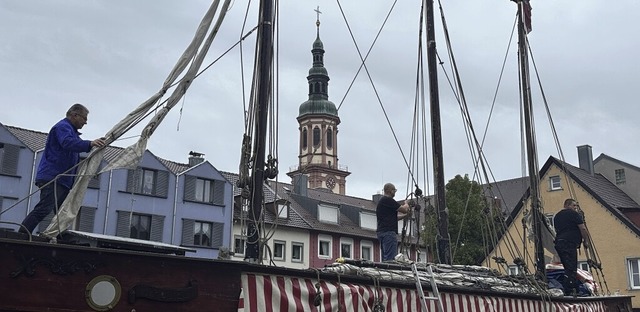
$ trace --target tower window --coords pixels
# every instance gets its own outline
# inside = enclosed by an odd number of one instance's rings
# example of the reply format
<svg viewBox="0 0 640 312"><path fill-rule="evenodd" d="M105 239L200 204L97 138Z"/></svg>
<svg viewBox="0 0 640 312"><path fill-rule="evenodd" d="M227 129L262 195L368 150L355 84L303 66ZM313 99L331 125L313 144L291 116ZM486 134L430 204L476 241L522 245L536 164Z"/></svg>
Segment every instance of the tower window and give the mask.
<svg viewBox="0 0 640 312"><path fill-rule="evenodd" d="M305 149L306 149L308 144L308 140L307 135L308 135L306 127L302 132L302 148Z"/></svg>
<svg viewBox="0 0 640 312"><path fill-rule="evenodd" d="M319 128L317 127L316 126L313 130L313 146L315 147L319 146L320 142L321 133Z"/></svg>
<svg viewBox="0 0 640 312"><path fill-rule="evenodd" d="M333 132L331 128L330 127L327 131L327 139L326 137L327 146L328 148L332 148L333 144Z"/></svg>

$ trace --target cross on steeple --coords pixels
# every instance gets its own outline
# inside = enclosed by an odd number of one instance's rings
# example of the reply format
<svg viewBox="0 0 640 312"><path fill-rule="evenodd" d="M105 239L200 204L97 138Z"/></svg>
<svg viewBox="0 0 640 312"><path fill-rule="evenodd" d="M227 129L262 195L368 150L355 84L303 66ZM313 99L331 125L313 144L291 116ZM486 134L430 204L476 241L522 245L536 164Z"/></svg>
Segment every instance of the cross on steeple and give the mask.
<svg viewBox="0 0 640 312"><path fill-rule="evenodd" d="M313 10L317 13L317 19L316 24L319 29L320 24L319 17L319 15L323 13L319 10L319 6L318 5L316 9Z"/></svg>

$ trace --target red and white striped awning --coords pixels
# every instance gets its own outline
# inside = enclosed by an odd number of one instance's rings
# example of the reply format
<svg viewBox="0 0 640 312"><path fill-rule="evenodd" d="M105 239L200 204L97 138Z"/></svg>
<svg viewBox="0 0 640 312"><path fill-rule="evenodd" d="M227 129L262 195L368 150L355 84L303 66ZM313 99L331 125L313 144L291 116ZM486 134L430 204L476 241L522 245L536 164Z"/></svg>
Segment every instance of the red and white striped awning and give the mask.
<svg viewBox="0 0 640 312"><path fill-rule="evenodd" d="M358 312L373 311L375 305L379 300L386 311L411 312L420 311L421 307L417 290L333 282L285 276L242 273L242 290L238 312L270 312L274 311L285 312L308 311L349 311ZM555 302L488 296L483 296L441 292L441 299L446 312L466 311L473 312L538 312L542 311L557 312L593 312L606 311L603 302L597 301L578 303ZM428 311L438 311L435 300L428 300L427 305ZM319 306L314 305L314 301L318 296L321 300ZM425 292L425 296L432 296L431 292Z"/></svg>

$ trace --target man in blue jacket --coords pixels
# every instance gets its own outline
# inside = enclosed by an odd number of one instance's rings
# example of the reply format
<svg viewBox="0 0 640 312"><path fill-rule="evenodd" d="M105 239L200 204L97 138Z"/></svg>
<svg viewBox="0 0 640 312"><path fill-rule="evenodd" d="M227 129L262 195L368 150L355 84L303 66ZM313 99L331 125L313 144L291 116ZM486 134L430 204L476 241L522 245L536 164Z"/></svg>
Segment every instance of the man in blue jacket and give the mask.
<svg viewBox="0 0 640 312"><path fill-rule="evenodd" d="M31 233L35 228L52 210L57 211L67 196L73 184L80 153L90 151L92 147L105 147L105 142L102 138L91 141L81 139L79 130L87 123L88 109L81 104L73 104L67 112L66 117L52 127L47 137L45 148L38 167L35 184L40 188L40 199L34 208L22 222L23 227L19 228L22 233Z"/></svg>

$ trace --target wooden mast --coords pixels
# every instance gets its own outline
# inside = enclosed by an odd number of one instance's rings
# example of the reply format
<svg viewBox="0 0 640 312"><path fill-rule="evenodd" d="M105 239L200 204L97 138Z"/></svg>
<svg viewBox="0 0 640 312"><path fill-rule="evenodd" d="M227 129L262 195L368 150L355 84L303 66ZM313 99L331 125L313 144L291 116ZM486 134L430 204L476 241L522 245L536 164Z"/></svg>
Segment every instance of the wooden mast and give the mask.
<svg viewBox="0 0 640 312"><path fill-rule="evenodd" d="M439 94L437 72L437 64L435 35L434 24L434 0L425 0L426 12L425 20L427 29L427 55L430 99L430 103L433 163L435 187L435 199L438 216L437 250L439 263L448 264L452 264L448 226L448 211L446 205L444 175L443 153L441 129L441 123L439 101Z"/></svg>
<svg viewBox="0 0 640 312"><path fill-rule="evenodd" d="M268 116L269 102L271 98L271 74L273 54L273 16L274 0L260 0L259 29L256 46L258 50L256 62L258 62L254 75L257 83L255 87L255 99L257 103L255 112L256 118L256 125L254 135L254 152L252 156L253 161L250 186L251 190L251 196L249 204L249 215L247 227L247 237L245 255L245 261L255 263L260 261L260 239L259 224L255 218L261 215L263 199L263 185L265 178L265 156Z"/></svg>
<svg viewBox="0 0 640 312"><path fill-rule="evenodd" d="M533 219L534 241L536 269L536 276L546 281L544 252L542 242L542 217L540 197L538 155L534 131L533 112L529 71L528 54L528 46L527 35L531 27L529 18L530 10L528 1L522 0L517 0L518 8L518 52L520 68L520 79L522 98L523 112L523 116L525 124L526 153L530 187L531 211Z"/></svg>

